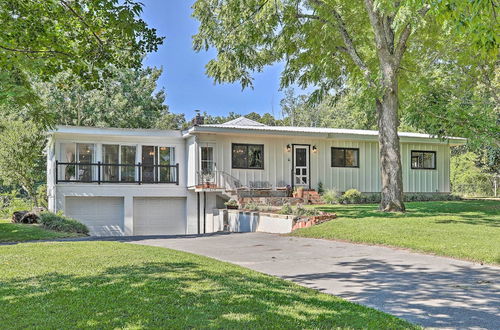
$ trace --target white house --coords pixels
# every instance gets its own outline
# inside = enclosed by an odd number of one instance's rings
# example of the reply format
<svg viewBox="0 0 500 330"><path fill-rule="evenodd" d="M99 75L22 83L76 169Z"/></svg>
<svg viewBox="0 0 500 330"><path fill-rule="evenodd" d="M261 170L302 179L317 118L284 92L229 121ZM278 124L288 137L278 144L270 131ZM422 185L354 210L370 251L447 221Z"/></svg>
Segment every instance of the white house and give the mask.
<svg viewBox="0 0 500 330"><path fill-rule="evenodd" d="M220 225L214 221L214 213L236 190L263 189L278 191L288 185L316 189L320 181L325 189L332 188L343 191L354 188L367 193L380 192L380 173L378 152L377 131L323 128L267 126L240 116L240 118L218 125L196 125L184 131L176 130L127 129L60 126L52 132L48 148L47 177L50 211L60 211L87 224L93 235L164 235L204 233L220 230ZM461 138L440 139L424 134L400 132L404 192L419 193L449 193L450 146L462 144L466 141Z"/></svg>

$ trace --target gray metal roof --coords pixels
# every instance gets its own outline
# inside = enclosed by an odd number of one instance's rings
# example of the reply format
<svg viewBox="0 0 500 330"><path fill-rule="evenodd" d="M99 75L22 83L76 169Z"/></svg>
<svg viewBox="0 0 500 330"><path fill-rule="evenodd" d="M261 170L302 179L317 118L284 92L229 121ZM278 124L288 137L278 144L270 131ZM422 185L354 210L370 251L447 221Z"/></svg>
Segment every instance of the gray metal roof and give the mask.
<svg viewBox="0 0 500 330"><path fill-rule="evenodd" d="M372 130L346 129L332 128L310 127L279 126L268 126L264 125L258 126L253 126L235 125L228 123L220 124L200 125L200 127L215 128L222 128L226 129L228 128L246 130L253 130L273 132L288 132L307 133L340 134L374 136L378 136L378 131ZM398 132L399 136L404 137L427 138L436 138L436 136L421 133L405 132ZM454 139L463 140L463 138L455 137L446 137L446 139Z"/></svg>
<svg viewBox="0 0 500 330"><path fill-rule="evenodd" d="M226 127L233 126L250 126L269 127L266 125L258 122L247 118L243 116L241 116L237 118L224 123L219 125Z"/></svg>

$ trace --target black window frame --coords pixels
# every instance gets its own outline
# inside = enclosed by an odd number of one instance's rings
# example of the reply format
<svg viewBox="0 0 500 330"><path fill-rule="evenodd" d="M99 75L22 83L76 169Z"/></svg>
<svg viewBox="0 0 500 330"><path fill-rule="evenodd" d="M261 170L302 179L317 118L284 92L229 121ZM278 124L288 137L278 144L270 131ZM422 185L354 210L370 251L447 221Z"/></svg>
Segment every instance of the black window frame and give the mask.
<svg viewBox="0 0 500 330"><path fill-rule="evenodd" d="M331 164L330 164L332 168L359 168L360 164L360 155L359 148L353 148L335 147L331 147ZM351 150L357 152L357 165L355 166L348 166L345 164L346 156L346 152L347 150ZM344 158L343 156L344 161L344 165L341 166L333 164L333 158L334 150L343 150Z"/></svg>
<svg viewBox="0 0 500 330"><path fill-rule="evenodd" d="M234 169L258 170L264 170L265 163L263 162L265 161L264 156L264 144L254 144L236 143L232 143L231 146L231 168ZM248 167L248 151L250 146L256 147L254 146L261 147L262 149L262 167ZM238 167L234 165L233 158L233 151L235 146L244 146L246 147L247 157L247 162L246 167Z"/></svg>
<svg viewBox="0 0 500 330"><path fill-rule="evenodd" d="M436 151L426 150L410 150L410 163L411 169L420 170L436 170L437 168L437 153ZM433 167L414 167L413 164L413 155L411 155L415 152L426 153L431 153L435 156L434 157Z"/></svg>

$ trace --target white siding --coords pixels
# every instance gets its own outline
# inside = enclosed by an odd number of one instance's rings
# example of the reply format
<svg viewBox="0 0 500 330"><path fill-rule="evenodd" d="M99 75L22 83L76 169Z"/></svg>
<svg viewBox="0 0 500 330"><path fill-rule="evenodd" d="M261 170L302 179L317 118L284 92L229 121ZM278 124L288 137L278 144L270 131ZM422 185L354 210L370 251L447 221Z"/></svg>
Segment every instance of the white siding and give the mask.
<svg viewBox="0 0 500 330"><path fill-rule="evenodd" d="M323 183L324 188L332 188L342 192L353 187L363 192L377 192L381 191L380 178L380 167L378 142L367 140L341 140L301 137L287 137L228 135L207 135L199 135L199 143L211 142L216 144L216 166L217 170L226 172L240 180L244 185L248 185L252 181L267 181L274 187L281 187L291 184L292 153L286 151L286 144L306 144L315 145L319 150L315 153L311 152L310 162L311 188L316 189L319 181ZM427 143L401 143L404 188L406 192L449 192L449 146L445 144ZM264 170L231 169L231 143L247 143L264 144ZM359 168L345 168L331 167L331 147L340 147L359 148ZM437 161L437 170L414 170L410 168L410 150L429 150L436 151Z"/></svg>

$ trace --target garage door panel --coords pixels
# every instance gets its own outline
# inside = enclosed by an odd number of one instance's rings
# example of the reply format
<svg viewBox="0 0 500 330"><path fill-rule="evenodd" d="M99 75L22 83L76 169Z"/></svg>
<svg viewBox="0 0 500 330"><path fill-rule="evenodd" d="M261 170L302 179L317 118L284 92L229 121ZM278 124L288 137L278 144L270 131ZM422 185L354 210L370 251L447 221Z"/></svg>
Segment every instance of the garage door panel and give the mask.
<svg viewBox="0 0 500 330"><path fill-rule="evenodd" d="M91 236L123 236L124 205L122 197L85 197L67 196L65 200L65 214L70 217L75 219L85 224L89 229Z"/></svg>
<svg viewBox="0 0 500 330"><path fill-rule="evenodd" d="M158 197L136 197L134 200L134 235L172 235L185 234L186 230L186 198Z"/></svg>

